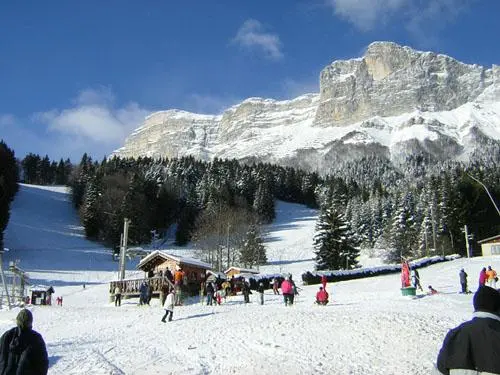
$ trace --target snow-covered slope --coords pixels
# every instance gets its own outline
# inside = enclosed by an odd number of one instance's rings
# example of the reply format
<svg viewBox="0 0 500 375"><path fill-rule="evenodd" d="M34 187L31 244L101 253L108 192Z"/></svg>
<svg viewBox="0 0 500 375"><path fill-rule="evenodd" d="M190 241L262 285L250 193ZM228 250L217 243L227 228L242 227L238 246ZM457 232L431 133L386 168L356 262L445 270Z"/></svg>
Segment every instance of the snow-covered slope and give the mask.
<svg viewBox="0 0 500 375"><path fill-rule="evenodd" d="M470 153L483 147L486 140L500 143L500 67L485 68L481 66L465 64L445 55L418 51L389 42L375 42L368 47L363 57L343 61L336 61L324 68L320 75L320 92L282 101L260 98L249 98L216 116L201 115L175 110L157 112L147 117L142 125L127 138L123 147L113 153L119 156L179 157L191 155L203 160L210 160L215 157L248 161L256 161L295 166L329 173L335 161L355 159L368 155L378 155L396 160L413 153L428 154L439 160L468 157Z"/></svg>
<svg viewBox="0 0 500 375"><path fill-rule="evenodd" d="M313 302L317 286L303 286L294 307L284 307L281 298L266 290L264 306L259 305L255 293L251 297L251 304L245 305L241 296L231 297L220 306L209 307L195 303L176 308L173 321L167 324L159 322L163 311L155 299L150 306L137 306L137 300L125 300L119 309L109 302L107 280L115 279L117 265L102 248L82 239L67 195L23 185L12 206L12 219L7 230L6 245L10 250L5 256L7 260L18 259L36 282L55 285L56 296L64 296L64 307L30 307L34 315L34 327L45 337L50 360L50 374L281 374L429 374L446 331L470 317L472 295L459 295L458 271L464 266L468 273L471 289L475 288L480 267L490 265L500 269L500 257L462 259L421 269L420 275L424 285L432 284L441 294L414 299L400 296L398 274L331 284L327 287L333 301L326 307L315 306ZM315 212L298 205L279 203L276 222L268 227L267 243L271 265L264 267L269 271L293 272L297 281L301 271L312 267L312 240ZM0 329L5 330L13 326L18 309L0 311ZM135 264L128 264L131 271Z"/></svg>

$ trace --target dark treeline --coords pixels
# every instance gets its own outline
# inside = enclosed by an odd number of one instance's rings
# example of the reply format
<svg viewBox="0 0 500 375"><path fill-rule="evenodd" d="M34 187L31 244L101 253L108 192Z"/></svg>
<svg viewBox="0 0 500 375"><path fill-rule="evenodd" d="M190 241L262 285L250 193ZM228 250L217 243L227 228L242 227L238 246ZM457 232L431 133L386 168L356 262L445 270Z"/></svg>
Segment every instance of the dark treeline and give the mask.
<svg viewBox="0 0 500 375"><path fill-rule="evenodd" d="M51 161L47 155L43 158L36 154L30 153L21 161L21 170L22 168L21 180L28 184L45 185L68 185L72 170L72 165L70 160L63 161L61 158L59 162Z"/></svg>
<svg viewBox="0 0 500 375"><path fill-rule="evenodd" d="M18 185L19 173L16 159L13 151L1 139L0 144L0 250L4 250L4 231L8 223L10 214L10 205L14 197L18 190Z"/></svg>
<svg viewBox="0 0 500 375"><path fill-rule="evenodd" d="M216 266L239 264L249 266L265 262L265 253L260 242L260 224L271 222L275 217L274 204L275 199L304 204L321 209L315 242L318 253L318 268L353 268L359 246L370 249L375 255L382 255L389 261L399 261L400 257L414 258L427 255L458 253L465 254L465 238L462 230L466 224L474 237L471 243L474 253L480 254L476 240L499 234L500 220L484 188L470 178L469 174L485 183L494 197L500 196L500 182L499 153L497 148L485 156L473 155L470 163L438 162L419 156L409 156L398 165L377 156L335 165L335 173L324 177L292 168L265 164L244 165L232 160L199 161L192 158L154 160L149 158L127 159L116 158L95 162L85 155L74 171L72 180L73 202L78 209L88 237L115 246L119 244L125 216L133 221L129 231L129 244L151 243L153 229L163 238L171 234L180 246L192 240L200 250L202 257ZM320 252L323 242L335 240L335 236L350 239L337 249L333 260L324 261Z"/></svg>

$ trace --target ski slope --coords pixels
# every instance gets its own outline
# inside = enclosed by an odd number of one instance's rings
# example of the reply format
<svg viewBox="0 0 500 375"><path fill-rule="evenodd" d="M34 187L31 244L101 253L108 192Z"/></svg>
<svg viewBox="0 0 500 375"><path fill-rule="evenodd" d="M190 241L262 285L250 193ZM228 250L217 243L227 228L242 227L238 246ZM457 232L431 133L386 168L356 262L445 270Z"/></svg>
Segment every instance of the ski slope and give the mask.
<svg viewBox="0 0 500 375"><path fill-rule="evenodd" d="M470 288L475 288L479 270L488 264L500 270L500 257L461 259L421 269L422 286L431 284L440 294L414 299L401 296L399 274L387 275L369 279L340 282L326 286L334 302L321 308L313 303L318 286L303 286L294 306L285 308L280 297L266 290L264 306L259 305L255 294L251 295L251 304L244 305L242 296L231 297L220 306L207 306L195 303L175 308L173 321L166 324L159 322L164 312L156 299L148 306L138 306L135 299L124 300L120 308L109 302L107 281L116 279L117 263L112 261L108 251L100 246L85 240L67 193L61 188L49 190L23 184L12 206L10 222L6 232L5 245L11 250L4 255L5 261L20 259L20 268L26 269L34 283L53 285L57 296L64 296L64 306L33 306L34 327L46 340L50 363L49 374L362 374L430 374L446 331L471 317L472 309L472 295L459 295L458 272L463 266L469 275ZM292 272L297 281L302 271L313 267L312 241L316 212L299 205L278 202L276 221L266 229L269 265L261 268L264 272ZM6 330L14 325L19 308L0 310L0 330ZM135 272L135 261L127 264L129 272Z"/></svg>

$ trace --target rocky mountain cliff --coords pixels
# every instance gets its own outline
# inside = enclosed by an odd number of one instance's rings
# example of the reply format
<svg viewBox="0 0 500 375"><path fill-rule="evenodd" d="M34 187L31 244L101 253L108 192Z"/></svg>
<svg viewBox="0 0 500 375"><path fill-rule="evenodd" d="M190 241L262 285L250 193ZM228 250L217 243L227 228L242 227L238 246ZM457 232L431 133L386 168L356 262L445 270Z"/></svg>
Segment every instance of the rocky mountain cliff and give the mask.
<svg viewBox="0 0 500 375"><path fill-rule="evenodd" d="M464 64L448 56L429 52L421 52L389 42L375 42L368 47L363 57L344 61L335 61L320 73L320 93L303 95L292 100L280 101L258 98L250 98L226 110L218 116L196 114L175 110L156 112L147 117L142 125L127 138L123 147L115 151L113 155L124 156L179 157L189 155L205 160L215 158L235 158L246 162L259 161L296 166L328 173L333 162L375 154L397 159L410 153L423 153L439 159L468 157L471 152L489 143L500 144L500 66L494 66L490 69L477 65Z"/></svg>

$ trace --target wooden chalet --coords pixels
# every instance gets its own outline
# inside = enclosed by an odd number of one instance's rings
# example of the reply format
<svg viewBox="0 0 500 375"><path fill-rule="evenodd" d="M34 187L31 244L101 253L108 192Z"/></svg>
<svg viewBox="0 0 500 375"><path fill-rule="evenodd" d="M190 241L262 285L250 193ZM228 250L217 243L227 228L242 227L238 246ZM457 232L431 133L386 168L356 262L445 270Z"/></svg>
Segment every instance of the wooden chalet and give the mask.
<svg viewBox="0 0 500 375"><path fill-rule="evenodd" d="M199 283L205 279L206 275L206 271L211 270L211 265L197 259L181 256L176 256L160 250L156 250L141 260L137 267L138 269L142 270L148 274L152 273L156 275L161 273L164 274L168 268L172 274L180 267L183 271L188 282L195 282Z"/></svg>
<svg viewBox="0 0 500 375"><path fill-rule="evenodd" d="M153 287L153 297L159 297L175 286L167 276L167 268L173 275L179 267L184 273L184 284L182 288L185 293L193 295L199 293L200 283L205 280L207 271L211 269L211 265L202 261L192 258L172 255L164 251L157 250L144 257L139 263L137 268L145 272L145 278L130 279L119 281L110 282L110 297L112 297L116 286L120 286L123 298L135 297L139 296L140 285L145 281Z"/></svg>
<svg viewBox="0 0 500 375"><path fill-rule="evenodd" d="M481 245L481 247L483 256L500 255L500 235L495 235L497 236L490 237L483 240L477 242Z"/></svg>
<svg viewBox="0 0 500 375"><path fill-rule="evenodd" d="M234 276L236 276L236 277L241 274L258 274L260 273L258 270L248 269L236 267L232 266L234 267L231 267L225 271L224 272L229 280L231 278Z"/></svg>

